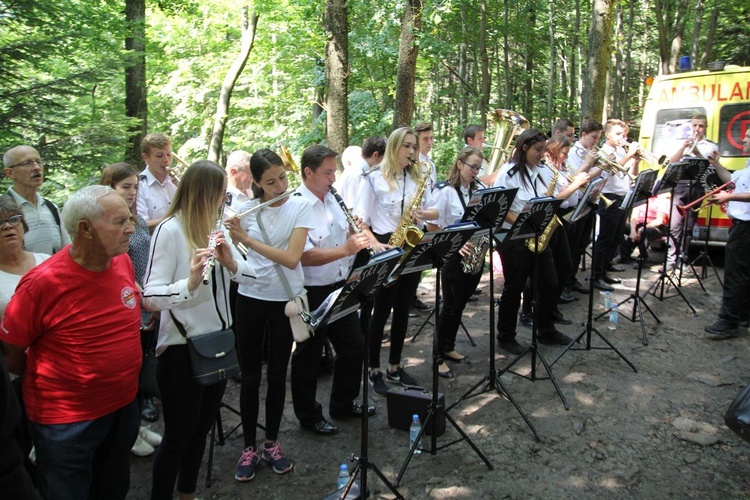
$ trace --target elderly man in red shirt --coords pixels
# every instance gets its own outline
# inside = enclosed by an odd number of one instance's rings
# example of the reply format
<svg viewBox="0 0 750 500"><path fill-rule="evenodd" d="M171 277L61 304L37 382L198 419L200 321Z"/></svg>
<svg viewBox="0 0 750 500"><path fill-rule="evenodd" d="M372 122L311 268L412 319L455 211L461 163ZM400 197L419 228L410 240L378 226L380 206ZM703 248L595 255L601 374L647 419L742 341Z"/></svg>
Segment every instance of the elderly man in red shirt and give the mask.
<svg viewBox="0 0 750 500"><path fill-rule="evenodd" d="M10 370L24 375L23 394L37 455L39 489L45 499L125 499L129 488L129 451L136 438L139 422L136 395L141 358L140 335L140 294L135 283L132 264L127 254L129 239L134 230L127 205L115 191L106 186L90 186L77 192L69 199L62 212L63 222L73 242L24 276L6 309L0 336L7 351L6 358Z"/></svg>

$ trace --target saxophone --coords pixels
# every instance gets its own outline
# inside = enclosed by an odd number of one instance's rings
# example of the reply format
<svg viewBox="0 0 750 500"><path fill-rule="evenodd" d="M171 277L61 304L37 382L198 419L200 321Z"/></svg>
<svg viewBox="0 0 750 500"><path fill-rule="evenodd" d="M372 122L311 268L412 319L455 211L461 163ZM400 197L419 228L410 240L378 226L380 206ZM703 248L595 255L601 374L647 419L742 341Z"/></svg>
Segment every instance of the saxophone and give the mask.
<svg viewBox="0 0 750 500"><path fill-rule="evenodd" d="M417 188L409 206L404 208L401 218L396 228L389 239L388 244L395 247L401 247L405 248L415 246L421 240L423 233L415 224L415 220L412 214L413 210L418 209L421 205L425 193L430 180L430 168L424 161L417 164L412 160L412 164L422 168L424 172L417 185Z"/></svg>
<svg viewBox="0 0 750 500"><path fill-rule="evenodd" d="M474 275L481 271L484 266L486 252L488 251L490 242L488 235L471 237L470 241L473 246L473 250L466 256L462 257L461 262L462 269L465 274ZM488 187L476 178L475 181L479 187L483 189Z"/></svg>
<svg viewBox="0 0 750 500"><path fill-rule="evenodd" d="M562 223L556 214L552 219L538 239L536 243L534 237L525 239L525 245L530 252L542 253L547 247L551 236L554 232ZM553 167L554 173L552 180L545 194L546 197L553 196L554 192L559 176L559 171Z"/></svg>

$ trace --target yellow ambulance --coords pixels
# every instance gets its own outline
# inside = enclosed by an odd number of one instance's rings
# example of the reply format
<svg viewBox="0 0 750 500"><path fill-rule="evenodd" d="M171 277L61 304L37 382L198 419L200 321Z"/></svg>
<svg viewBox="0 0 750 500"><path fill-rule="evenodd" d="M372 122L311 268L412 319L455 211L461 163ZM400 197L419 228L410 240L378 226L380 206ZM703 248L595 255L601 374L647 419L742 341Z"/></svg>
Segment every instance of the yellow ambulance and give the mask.
<svg viewBox="0 0 750 500"><path fill-rule="evenodd" d="M728 66L716 64L712 70L692 71L659 76L654 79L645 103L640 132L639 142L643 148L659 155L671 156L690 135L690 122L693 115L704 114L708 119L706 137L717 144L721 157L721 163L730 170L744 169L748 162L748 156L743 154L742 138L750 126L750 67ZM727 239L730 222L720 206L710 209L705 208L700 211L698 218L701 242L705 238L707 222L710 216L709 244L723 245Z"/></svg>

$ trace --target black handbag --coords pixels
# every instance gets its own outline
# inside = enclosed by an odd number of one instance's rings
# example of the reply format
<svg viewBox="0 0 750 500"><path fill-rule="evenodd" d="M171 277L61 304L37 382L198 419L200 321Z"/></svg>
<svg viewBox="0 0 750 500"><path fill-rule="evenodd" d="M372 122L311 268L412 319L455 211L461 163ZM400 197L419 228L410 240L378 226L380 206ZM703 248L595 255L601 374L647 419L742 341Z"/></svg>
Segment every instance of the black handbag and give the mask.
<svg viewBox="0 0 750 500"><path fill-rule="evenodd" d="M190 366L193 379L198 385L207 386L217 383L240 374L240 367L235 345L235 338L233 330L229 328L218 331L188 337L183 326L174 316L170 309L170 313L179 331L186 339Z"/></svg>
<svg viewBox="0 0 750 500"><path fill-rule="evenodd" d="M750 442L750 383L740 391L740 392L728 407L724 415L724 421L729 428L745 440Z"/></svg>

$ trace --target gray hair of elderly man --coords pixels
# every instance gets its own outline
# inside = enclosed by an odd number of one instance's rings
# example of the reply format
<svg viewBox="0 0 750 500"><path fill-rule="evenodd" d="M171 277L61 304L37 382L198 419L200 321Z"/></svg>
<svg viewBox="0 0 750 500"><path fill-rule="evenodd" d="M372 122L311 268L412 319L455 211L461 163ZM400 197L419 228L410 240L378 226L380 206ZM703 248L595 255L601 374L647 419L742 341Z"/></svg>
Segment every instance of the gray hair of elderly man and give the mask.
<svg viewBox="0 0 750 500"><path fill-rule="evenodd" d="M91 185L83 188L75 192L68 200L65 204L62 211L62 217L65 228L72 239L77 238L78 226L79 221L85 218L93 221L103 214L104 209L98 200L112 193L117 194L115 190L108 186L100 185Z"/></svg>

